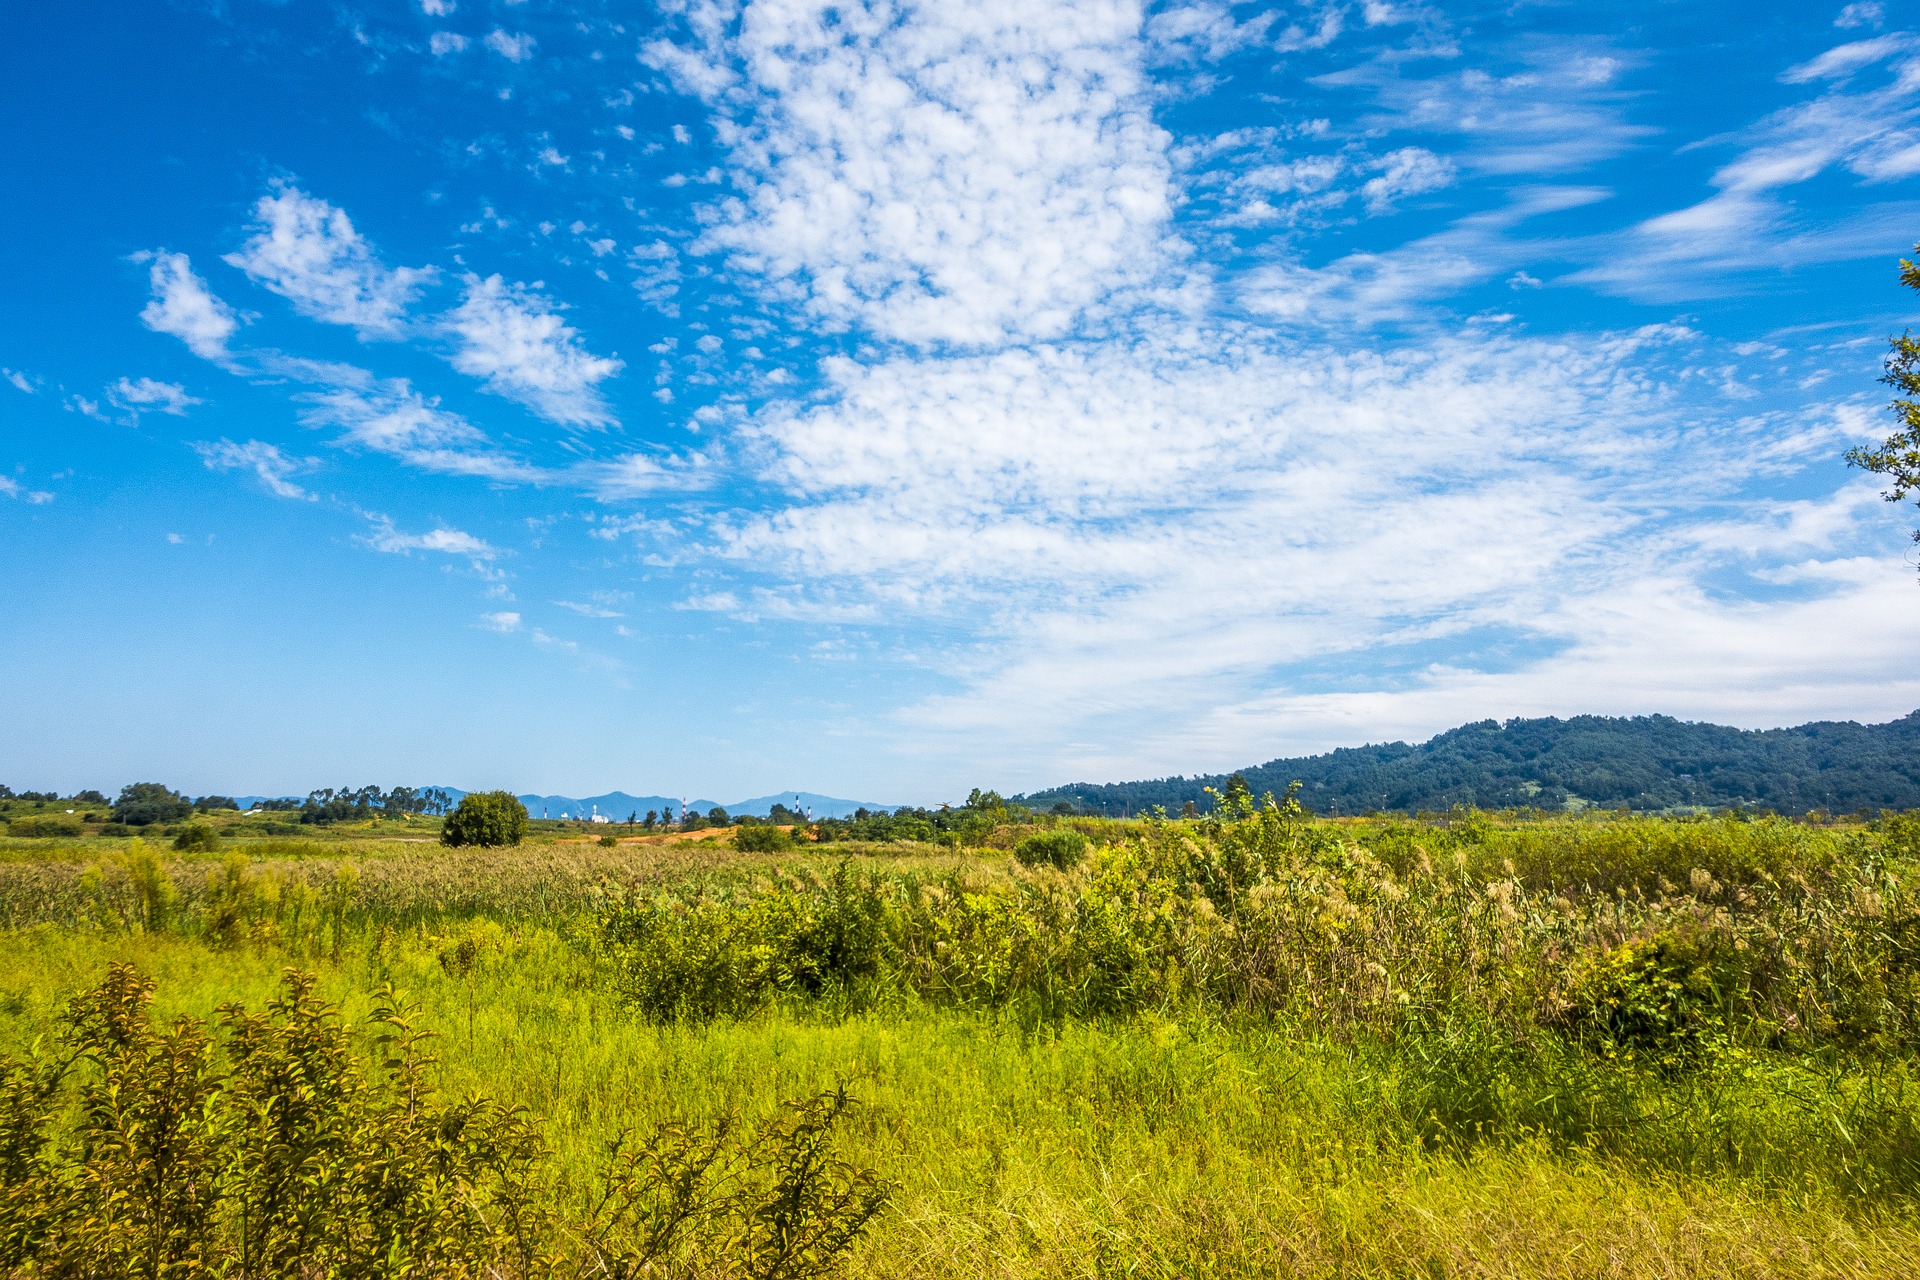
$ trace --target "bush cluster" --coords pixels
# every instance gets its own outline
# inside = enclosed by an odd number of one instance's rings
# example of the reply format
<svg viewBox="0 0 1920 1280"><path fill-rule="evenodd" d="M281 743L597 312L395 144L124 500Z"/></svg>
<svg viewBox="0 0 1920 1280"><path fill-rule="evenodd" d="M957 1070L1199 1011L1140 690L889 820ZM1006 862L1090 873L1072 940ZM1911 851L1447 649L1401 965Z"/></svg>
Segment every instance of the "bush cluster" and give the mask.
<svg viewBox="0 0 1920 1280"><path fill-rule="evenodd" d="M1147 822L1136 837L1100 851L1084 873L1025 873L987 884L958 871L941 877L837 871L700 894L654 889L611 901L600 917L600 939L618 961L629 1001L651 1019L739 1016L778 998L822 996L865 1002L905 995L944 1005L1017 1008L1036 1017L1097 1016L1187 1006L1300 1019L1321 1031L1389 1036L1468 1014L1517 1038L1554 1036L1604 1052L1683 1055L1700 1043L1920 1051L1920 899L1882 861L1871 836L1816 838L1788 821L1503 830L1465 819L1449 829L1380 827L1372 849L1271 799L1197 824ZM1022 862L1073 861L1050 833L1023 843Z"/></svg>
<svg viewBox="0 0 1920 1280"><path fill-rule="evenodd" d="M147 1015L154 984L128 966L114 966L99 987L68 1004L57 1056L36 1062L0 1060L0 1273L74 1277L733 1276L796 1280L829 1272L885 1205L891 1190L872 1174L835 1156L833 1130L853 1103L844 1090L787 1104L764 1126L669 1127L615 1146L591 1200L582 1206L561 1194L541 1132L525 1111L481 1098L445 1101L432 1088L431 1034L390 987L377 992L371 1021L357 1030L312 994L312 977L289 970L280 995L258 1014L233 1004L222 1008L217 1030L188 1017L157 1027ZM361 1066L370 1047L378 1069Z"/></svg>

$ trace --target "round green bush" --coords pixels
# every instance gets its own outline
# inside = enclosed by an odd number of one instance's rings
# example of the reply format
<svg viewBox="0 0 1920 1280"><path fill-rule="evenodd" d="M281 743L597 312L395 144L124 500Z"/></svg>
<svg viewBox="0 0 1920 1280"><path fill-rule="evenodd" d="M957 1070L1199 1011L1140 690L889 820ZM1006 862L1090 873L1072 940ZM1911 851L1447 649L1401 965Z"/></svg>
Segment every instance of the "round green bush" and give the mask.
<svg viewBox="0 0 1920 1280"><path fill-rule="evenodd" d="M1074 830L1053 830L1028 836L1015 846L1014 855L1022 864L1030 866L1048 865L1064 870L1078 865L1085 857L1090 844L1085 836Z"/></svg>
<svg viewBox="0 0 1920 1280"><path fill-rule="evenodd" d="M735 849L745 852L767 853L783 851L792 848L792 841L787 831L781 827L769 823L735 827L733 841Z"/></svg>
<svg viewBox="0 0 1920 1280"><path fill-rule="evenodd" d="M213 827L205 823L194 822L185 826L174 839L172 847L178 851L190 851L209 852L216 851L220 845L220 837Z"/></svg>
<svg viewBox="0 0 1920 1280"><path fill-rule="evenodd" d="M444 822L440 838L443 845L495 847L519 845L524 837L528 821L528 810L512 793L504 791L467 794Z"/></svg>

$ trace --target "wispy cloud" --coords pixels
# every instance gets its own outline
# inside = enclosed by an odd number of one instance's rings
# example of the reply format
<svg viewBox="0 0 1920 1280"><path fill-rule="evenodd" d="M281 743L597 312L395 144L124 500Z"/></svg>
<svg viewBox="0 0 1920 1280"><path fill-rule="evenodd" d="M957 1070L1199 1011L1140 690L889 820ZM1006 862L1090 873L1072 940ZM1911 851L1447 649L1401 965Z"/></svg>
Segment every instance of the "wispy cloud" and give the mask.
<svg viewBox="0 0 1920 1280"><path fill-rule="evenodd" d="M503 634L508 634L519 631L522 626L522 614L512 611L500 611L481 615L479 626L483 629Z"/></svg>
<svg viewBox="0 0 1920 1280"><path fill-rule="evenodd" d="M12 500L23 501L31 505L39 505L52 502L56 496L50 491L27 489L11 477L0 475L0 496Z"/></svg>
<svg viewBox="0 0 1920 1280"><path fill-rule="evenodd" d="M175 416L183 416L189 406L203 404L202 400L189 396L181 384L161 382L144 376L136 381L122 377L108 389L108 397L117 407L133 412L156 411Z"/></svg>
<svg viewBox="0 0 1920 1280"><path fill-rule="evenodd" d="M265 287L288 299L299 313L324 322L354 327L362 339L399 337L407 310L423 286L438 274L433 268L386 268L343 210L283 182L254 206L256 232L242 248L223 259Z"/></svg>
<svg viewBox="0 0 1920 1280"><path fill-rule="evenodd" d="M193 272L186 254L159 251L136 255L136 261L150 261L149 276L152 297L140 315L147 328L179 338L197 356L219 364L230 360L227 344L239 327L239 318L232 308L211 293L202 279Z"/></svg>
<svg viewBox="0 0 1920 1280"><path fill-rule="evenodd" d="M15 369L0 367L0 376L21 392L28 394L36 394L37 389L33 380L23 372Z"/></svg>
<svg viewBox="0 0 1920 1280"><path fill-rule="evenodd" d="M467 558L477 564L498 559L501 552L483 539L460 530L444 526L419 534L402 533L388 515L370 514L371 529L358 540L377 551L402 555L416 552L437 553Z"/></svg>
<svg viewBox="0 0 1920 1280"><path fill-rule="evenodd" d="M1735 136L1741 152L1710 176L1717 193L1695 204L1648 219L1604 244L1604 261L1567 279L1645 300L1676 300L1737 290L1754 272L1864 256L1910 240L1920 205L1912 201L1861 210L1839 225L1809 226L1777 193L1835 169L1847 170L1868 185L1920 175L1920 40L1902 33L1839 45L1781 75L1786 84L1829 84L1816 98L1770 113ZM1858 87L1853 78L1883 66L1882 84Z"/></svg>
<svg viewBox="0 0 1920 1280"><path fill-rule="evenodd" d="M250 439L243 444L223 438L212 442L192 442L192 447L210 470L223 471L250 470L269 491L282 498L313 501L317 498L289 478L318 464L316 459L289 457L273 444Z"/></svg>
<svg viewBox="0 0 1920 1280"><path fill-rule="evenodd" d="M484 278L468 275L464 303L442 319L446 329L460 343L451 358L456 370L482 380L484 389L519 402L538 415L561 426L602 427L614 424L615 417L596 387L624 367L619 359L592 355L584 346L577 331L565 323L554 303L532 287L506 283L497 275Z"/></svg>
<svg viewBox="0 0 1920 1280"><path fill-rule="evenodd" d="M301 394L301 420L310 427L338 429L337 443L380 453L421 469L442 474L474 476L502 482L539 482L548 478L548 472L493 449L484 433L461 416L441 408L437 399L423 396L404 378L377 379L361 370L336 371L332 383L320 390Z"/></svg>

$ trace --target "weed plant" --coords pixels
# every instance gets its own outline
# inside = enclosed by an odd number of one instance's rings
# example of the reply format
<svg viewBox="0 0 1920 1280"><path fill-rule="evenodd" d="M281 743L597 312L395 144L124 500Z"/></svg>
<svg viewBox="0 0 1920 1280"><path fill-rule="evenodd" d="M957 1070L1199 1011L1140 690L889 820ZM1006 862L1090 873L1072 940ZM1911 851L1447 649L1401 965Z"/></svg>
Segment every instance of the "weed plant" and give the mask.
<svg viewBox="0 0 1920 1280"><path fill-rule="evenodd" d="M0 955L0 1042L20 1059L60 1021L61 993L96 983L104 961L136 961L160 979L155 1005L218 1028L222 1003L266 1004L289 963L360 1028L377 1025L381 984L406 986L447 1036L431 1073L443 1098L479 1091L520 1107L545 1146L540 1202L577 1245L621 1131L758 1132L786 1097L818 1097L852 1077L869 1105L839 1124L848 1159L900 1191L842 1257L846 1270L871 1275L1895 1275L1920 1251L1920 1102L1913 822L1896 816L1865 827L1732 818L1512 821L1466 812L1431 820L1314 821L1283 800L1227 806L1211 821L1109 824L1083 864L1065 871L994 854L880 845L752 853L718 845L550 844L472 853L390 842L307 844L266 857L179 854L126 844L78 859L53 841L0 867L0 911L14 931ZM382 1068L364 1035L354 1041L376 1094Z"/></svg>

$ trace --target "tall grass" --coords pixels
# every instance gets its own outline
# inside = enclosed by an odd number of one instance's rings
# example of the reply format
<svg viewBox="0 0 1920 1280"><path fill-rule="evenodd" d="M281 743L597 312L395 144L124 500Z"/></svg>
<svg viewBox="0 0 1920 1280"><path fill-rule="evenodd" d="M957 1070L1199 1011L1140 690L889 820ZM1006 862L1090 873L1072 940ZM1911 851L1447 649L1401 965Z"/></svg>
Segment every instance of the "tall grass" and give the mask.
<svg viewBox="0 0 1920 1280"><path fill-rule="evenodd" d="M109 959L135 961L158 979L154 1018L209 1017L227 1000L264 1005L290 960L316 973L315 993L364 1023L384 982L413 993L442 1037L434 1080L446 1097L478 1091L527 1107L551 1153L555 1191L571 1206L589 1193L620 1130L768 1120L780 1101L849 1082L868 1105L845 1123L846 1157L899 1184L898 1198L846 1257L849 1270L869 1275L1891 1274L1919 1250L1911 858L1894 831L1729 821L1316 823L1276 805L1204 823L1137 823L1075 870L1024 869L1005 856L905 856L537 847L515 855L301 854L245 864L154 856L174 892L138 886L132 865L67 869L0 951L0 1044L22 1054ZM359 868L336 916L323 903L341 865ZM45 863L6 867L28 881Z"/></svg>

